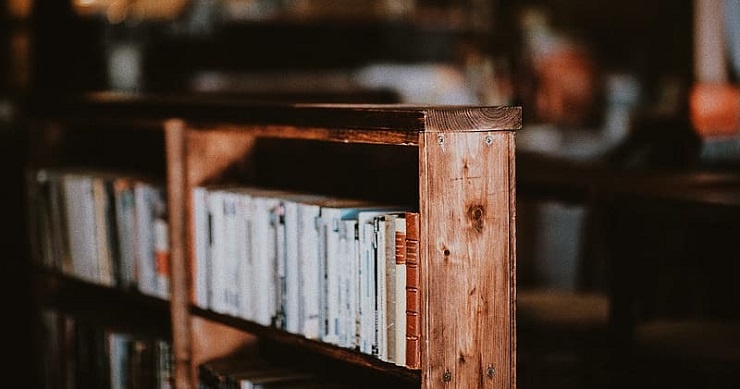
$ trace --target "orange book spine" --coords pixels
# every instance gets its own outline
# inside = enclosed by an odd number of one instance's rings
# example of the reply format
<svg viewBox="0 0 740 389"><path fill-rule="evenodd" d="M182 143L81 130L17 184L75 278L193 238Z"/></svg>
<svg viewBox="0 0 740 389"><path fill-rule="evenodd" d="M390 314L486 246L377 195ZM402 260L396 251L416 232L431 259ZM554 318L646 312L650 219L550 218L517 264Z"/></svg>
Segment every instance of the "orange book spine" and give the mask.
<svg viewBox="0 0 740 389"><path fill-rule="evenodd" d="M414 212L407 212L406 217L406 250L405 254L407 276L406 283L406 367L413 369L420 369L420 356L421 324L420 307L421 303L420 294L419 251L419 237L420 233L419 218L419 214Z"/></svg>

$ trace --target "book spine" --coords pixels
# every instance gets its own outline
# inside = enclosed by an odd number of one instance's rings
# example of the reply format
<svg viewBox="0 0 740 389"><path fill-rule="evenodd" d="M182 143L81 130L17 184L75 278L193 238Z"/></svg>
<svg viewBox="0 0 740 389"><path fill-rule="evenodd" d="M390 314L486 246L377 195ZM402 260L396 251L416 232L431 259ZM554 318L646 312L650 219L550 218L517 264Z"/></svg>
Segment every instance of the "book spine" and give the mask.
<svg viewBox="0 0 740 389"><path fill-rule="evenodd" d="M298 245L300 276L299 280L302 299L300 307L301 327L300 331L307 339L320 339L320 282L321 275L319 233L319 208L308 205L300 205L299 210L299 240Z"/></svg>
<svg viewBox="0 0 740 389"><path fill-rule="evenodd" d="M406 215L406 277L406 367L413 369L420 369L420 355L421 325L420 308L421 302L420 297L419 248L419 237L420 233L419 214L414 212L408 212Z"/></svg>
<svg viewBox="0 0 740 389"><path fill-rule="evenodd" d="M406 318L406 237L405 216L400 216L395 219L394 243L395 249L395 253L394 257L396 270L395 275L396 279L395 286L396 291L394 295L395 299L395 311L393 314L395 322L394 334L395 348L395 356L394 363L400 366L405 366L406 362L406 328L405 324Z"/></svg>
<svg viewBox="0 0 740 389"><path fill-rule="evenodd" d="M238 238L240 240L239 251L239 280L240 285L239 290L239 316L248 320L254 321L256 317L255 277L254 273L255 265L255 259L252 247L254 244L254 234L252 230L254 224L252 200L251 196L241 193L238 197L239 214L241 219L238 224L239 225Z"/></svg>
<svg viewBox="0 0 740 389"><path fill-rule="evenodd" d="M299 276L300 274L300 269L298 261L298 203L291 201L285 201L284 205L285 253L284 257L285 267L285 328L289 333L299 334L301 331L300 308L299 310L301 296Z"/></svg>
<svg viewBox="0 0 740 389"><path fill-rule="evenodd" d="M209 270L208 266L209 258L209 251L210 229L209 214L207 200L208 192L206 188L200 187L193 188L192 196L194 224L194 248L193 263L191 267L193 269L192 280L193 290L191 296L193 304L202 308L208 308L209 304Z"/></svg>
<svg viewBox="0 0 740 389"><path fill-rule="evenodd" d="M165 191L161 188L156 188L153 194L154 198L153 233L154 267L155 265L154 273L156 278L155 286L156 296L165 299L169 299L170 295L170 258L169 229Z"/></svg>
<svg viewBox="0 0 740 389"><path fill-rule="evenodd" d="M93 202L94 222L96 242L98 271L96 277L99 284L107 286L114 286L113 279L113 269L111 245L111 241L108 233L110 229L109 208L109 200L107 195L105 178L92 176L91 179Z"/></svg>

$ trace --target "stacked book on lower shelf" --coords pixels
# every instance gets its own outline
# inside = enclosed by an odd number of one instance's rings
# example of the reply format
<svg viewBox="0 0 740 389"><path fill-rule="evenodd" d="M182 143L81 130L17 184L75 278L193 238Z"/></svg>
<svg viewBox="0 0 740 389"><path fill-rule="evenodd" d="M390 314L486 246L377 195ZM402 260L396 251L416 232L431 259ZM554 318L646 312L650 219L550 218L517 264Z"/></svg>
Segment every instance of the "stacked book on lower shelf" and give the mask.
<svg viewBox="0 0 740 389"><path fill-rule="evenodd" d="M399 206L292 191L240 186L195 187L193 194L194 248L193 279L194 291L192 297L195 306L340 347L358 351L397 365L419 369L419 332L418 213Z"/></svg>
<svg viewBox="0 0 740 389"><path fill-rule="evenodd" d="M44 330L41 342L44 359L41 366L42 380L45 388L67 388L71 389L90 388L109 388L113 389L136 388L169 389L173 387L173 365L171 342L157 336L116 330L51 309L47 309L42 312Z"/></svg>

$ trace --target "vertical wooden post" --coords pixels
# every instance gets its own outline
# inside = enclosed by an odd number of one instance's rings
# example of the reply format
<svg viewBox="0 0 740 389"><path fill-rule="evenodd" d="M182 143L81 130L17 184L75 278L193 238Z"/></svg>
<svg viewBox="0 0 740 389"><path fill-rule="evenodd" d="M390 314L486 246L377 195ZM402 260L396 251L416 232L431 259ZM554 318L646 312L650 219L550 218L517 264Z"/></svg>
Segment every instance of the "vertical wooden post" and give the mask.
<svg viewBox="0 0 740 389"><path fill-rule="evenodd" d="M420 141L420 204L421 225L420 260L422 283L422 386L428 388L512 388L516 387L515 314L515 230L514 133L510 131L484 131L468 132L437 131L422 133Z"/></svg>
<svg viewBox="0 0 740 389"><path fill-rule="evenodd" d="M186 222L187 202L186 197L188 193L186 182L186 157L185 124L180 120L168 120L165 124L167 163L167 192L169 221L171 288L171 309L174 363L174 375L175 387L179 389L189 389L193 387L191 363L191 339L189 305L189 282L187 258Z"/></svg>

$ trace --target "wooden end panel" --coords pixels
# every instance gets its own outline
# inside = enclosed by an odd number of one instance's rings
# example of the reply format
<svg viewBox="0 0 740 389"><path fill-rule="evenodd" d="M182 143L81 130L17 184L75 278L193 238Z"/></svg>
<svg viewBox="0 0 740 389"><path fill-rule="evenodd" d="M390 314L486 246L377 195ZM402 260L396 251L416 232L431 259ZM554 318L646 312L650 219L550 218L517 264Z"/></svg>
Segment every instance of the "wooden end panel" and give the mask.
<svg viewBox="0 0 740 389"><path fill-rule="evenodd" d="M424 133L420 147L420 207L421 212L420 265L422 288L422 385L428 388L515 388L515 294L513 282L515 278L513 236L514 232L513 203L513 131L491 131L468 133Z"/></svg>
<svg viewBox="0 0 740 389"><path fill-rule="evenodd" d="M184 122L177 120L165 122L165 128L167 163L167 197L170 247L171 311L173 330L174 376L176 386L182 388L189 388L194 387L190 379L190 366L191 345L189 311L189 284L186 260L186 244L187 238L185 222L185 205L186 201L185 182L186 173L185 168L185 147Z"/></svg>

